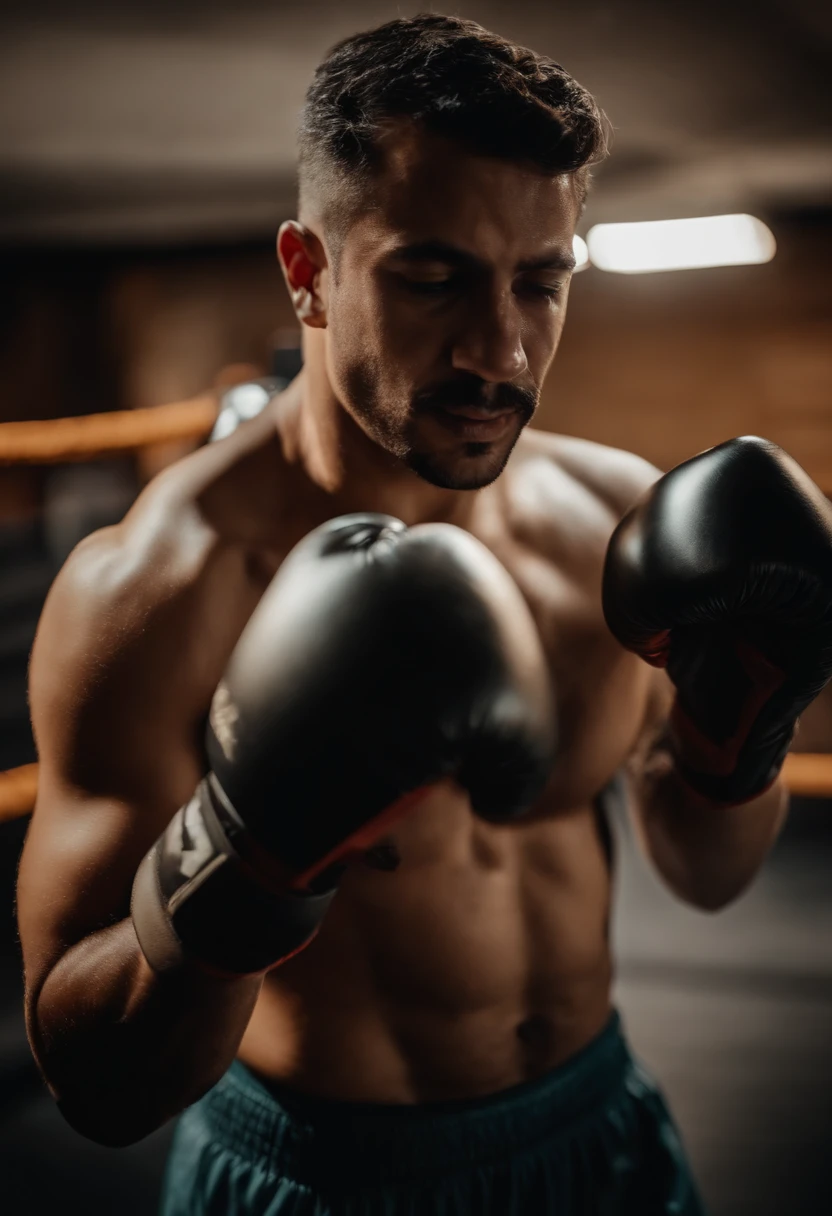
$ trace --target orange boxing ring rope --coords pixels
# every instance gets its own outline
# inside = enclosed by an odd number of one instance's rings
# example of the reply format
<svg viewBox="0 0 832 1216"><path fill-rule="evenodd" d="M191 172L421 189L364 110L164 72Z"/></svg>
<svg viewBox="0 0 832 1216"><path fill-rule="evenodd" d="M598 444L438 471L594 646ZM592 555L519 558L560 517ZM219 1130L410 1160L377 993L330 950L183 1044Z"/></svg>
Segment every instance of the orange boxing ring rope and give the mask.
<svg viewBox="0 0 832 1216"><path fill-rule="evenodd" d="M216 421L218 410L218 392L212 391L187 400L159 406L48 420L0 423L0 466L23 465L81 461L179 440L205 438Z"/></svg>

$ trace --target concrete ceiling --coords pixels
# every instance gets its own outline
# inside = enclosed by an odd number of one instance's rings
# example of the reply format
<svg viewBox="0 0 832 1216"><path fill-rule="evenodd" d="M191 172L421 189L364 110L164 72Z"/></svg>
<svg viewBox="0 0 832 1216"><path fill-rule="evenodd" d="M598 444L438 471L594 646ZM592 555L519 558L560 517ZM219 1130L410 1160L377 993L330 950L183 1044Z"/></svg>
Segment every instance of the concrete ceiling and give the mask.
<svg viewBox="0 0 832 1216"><path fill-rule="evenodd" d="M300 102L313 69L331 43L353 31L432 6L373 0L296 2L251 0L117 0L109 5L83 0L5 0L0 25L0 241L128 243L225 240L266 236L293 207L294 128ZM812 0L502 0L447 6L560 61L595 94L615 127L613 154L599 175L586 221L707 213L720 210L787 211L829 206L832 201L832 6Z"/></svg>

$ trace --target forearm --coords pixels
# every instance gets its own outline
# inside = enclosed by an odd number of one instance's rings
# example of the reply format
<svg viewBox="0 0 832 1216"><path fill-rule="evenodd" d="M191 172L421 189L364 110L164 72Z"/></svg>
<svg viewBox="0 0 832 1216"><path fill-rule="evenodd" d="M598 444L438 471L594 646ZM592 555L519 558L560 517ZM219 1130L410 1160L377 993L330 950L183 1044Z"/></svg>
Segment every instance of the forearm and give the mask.
<svg viewBox="0 0 832 1216"><path fill-rule="evenodd" d="M641 776L641 797L637 800L636 819L645 850L670 888L683 900L705 910L718 910L736 898L750 883L763 863L783 823L788 807L788 793L779 780L762 795L738 806L726 807L713 804L695 792L679 777L670 753L662 749L654 753Z"/></svg>
<svg viewBox="0 0 832 1216"><path fill-rule="evenodd" d="M77 943L57 962L28 1010L29 1034L37 1060L68 1121L82 1133L104 1144L126 1144L141 1139L187 1106L213 1085L231 1064L262 985L262 977L216 978L191 966L161 978L150 969L138 945L132 921L128 918Z"/></svg>

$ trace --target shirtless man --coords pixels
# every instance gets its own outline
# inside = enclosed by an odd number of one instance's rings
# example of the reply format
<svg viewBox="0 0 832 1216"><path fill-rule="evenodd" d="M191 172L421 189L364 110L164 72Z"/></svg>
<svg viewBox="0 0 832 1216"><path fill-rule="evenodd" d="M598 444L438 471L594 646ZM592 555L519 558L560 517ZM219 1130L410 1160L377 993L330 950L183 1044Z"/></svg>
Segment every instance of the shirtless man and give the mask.
<svg viewBox="0 0 832 1216"><path fill-rule="evenodd" d="M740 572L746 604L755 602L748 562L768 543L788 588L796 536L809 535L802 565L828 568L832 525L806 475L759 440L726 445L666 476L615 534L606 577L602 612L603 557L618 520L658 474L636 456L526 428L564 326L575 225L603 135L595 103L560 67L459 20L432 16L394 22L336 47L316 73L302 118L300 220L282 225L277 251L304 335L305 370L258 418L161 473L120 523L77 547L50 591L32 656L31 705L41 764L39 795L20 870L19 905L31 1047L68 1121L102 1144L130 1144L182 1111L165 1185L164 1213L700 1213L697 1194L661 1094L630 1056L610 1000L610 855L598 794L625 767L643 847L678 896L704 909L719 909L751 881L781 825L787 799L776 777L798 712L823 681L818 648L796 657L782 633L797 600L781 594L776 638L722 627ZM818 597L800 607L801 639L817 639ZM765 513L782 498L788 536L777 541ZM707 566L706 598L690 579Z"/></svg>

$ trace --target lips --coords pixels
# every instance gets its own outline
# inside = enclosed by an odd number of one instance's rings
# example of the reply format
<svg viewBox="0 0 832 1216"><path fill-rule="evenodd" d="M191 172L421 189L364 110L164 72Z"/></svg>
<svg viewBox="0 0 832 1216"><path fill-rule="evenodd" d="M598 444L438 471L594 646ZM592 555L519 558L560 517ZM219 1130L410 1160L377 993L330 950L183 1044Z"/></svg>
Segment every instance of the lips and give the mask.
<svg viewBox="0 0 832 1216"><path fill-rule="evenodd" d="M439 407L443 412L475 421L489 421L515 412L514 408L508 407L499 410L495 410L485 407L469 405L451 405Z"/></svg>
<svg viewBox="0 0 832 1216"><path fill-rule="evenodd" d="M490 442L501 438L508 430L517 412L514 408L495 410L471 405L450 405L446 407L436 406L431 409L430 414L445 430L449 431L459 438L479 442Z"/></svg>

